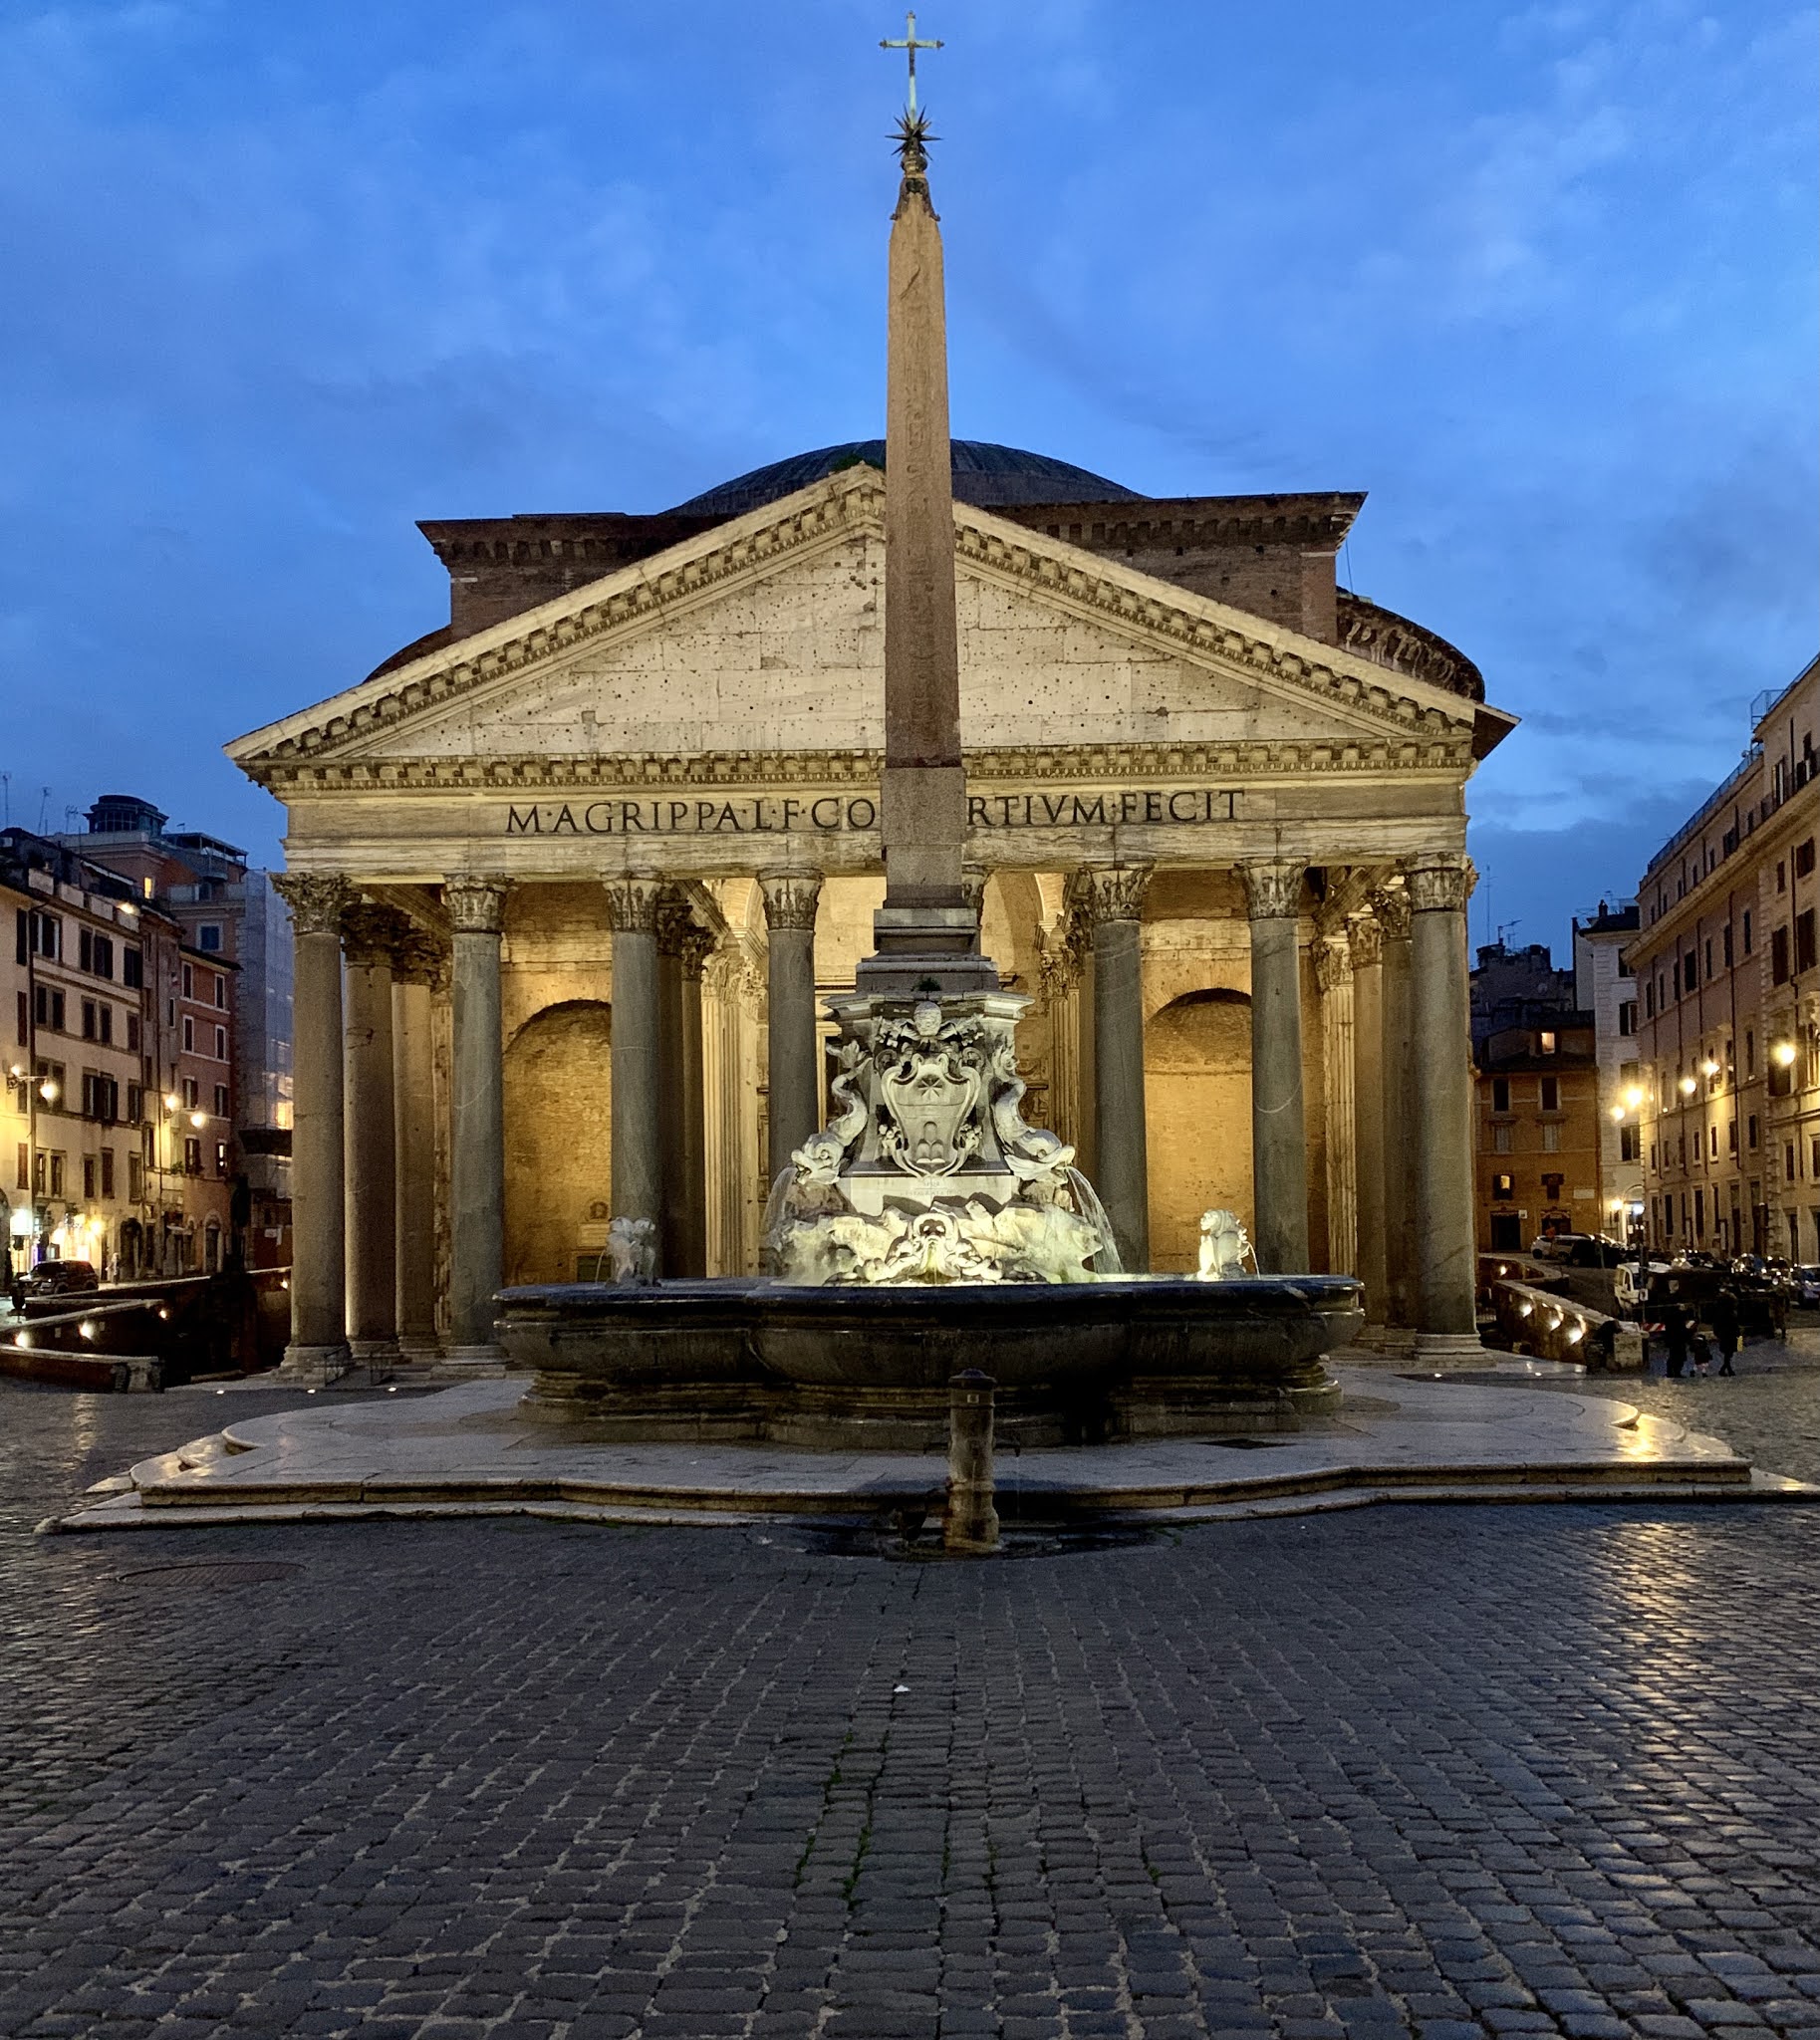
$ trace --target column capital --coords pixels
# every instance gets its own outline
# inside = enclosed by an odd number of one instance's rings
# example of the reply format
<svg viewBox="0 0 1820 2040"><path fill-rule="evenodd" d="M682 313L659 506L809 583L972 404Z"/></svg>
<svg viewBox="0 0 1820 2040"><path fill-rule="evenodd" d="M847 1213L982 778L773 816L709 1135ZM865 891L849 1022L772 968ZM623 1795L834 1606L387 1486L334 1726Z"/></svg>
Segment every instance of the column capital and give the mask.
<svg viewBox="0 0 1820 2040"><path fill-rule="evenodd" d="M657 901L654 911L654 925L659 953L668 956L682 956L690 931L696 927L692 905L683 893L666 889Z"/></svg>
<svg viewBox="0 0 1820 2040"><path fill-rule="evenodd" d="M340 934L343 912L354 902L356 895L348 881L338 875L285 873L274 875L272 885L290 908L296 935Z"/></svg>
<svg viewBox="0 0 1820 2040"><path fill-rule="evenodd" d="M395 969L400 946L410 932L410 924L405 916L394 909L363 899L345 908L342 918L344 952L350 965L358 966L383 966Z"/></svg>
<svg viewBox="0 0 1820 2040"><path fill-rule="evenodd" d="M443 887L444 901L456 933L502 933L505 904L510 883L501 875L463 875L445 879Z"/></svg>
<svg viewBox="0 0 1820 2040"><path fill-rule="evenodd" d="M1045 996L1051 999L1066 996L1079 982L1083 958L1082 944L1078 938L1076 916L1072 916L1049 929L1038 928L1039 968L1040 982Z"/></svg>
<svg viewBox="0 0 1820 2040"><path fill-rule="evenodd" d="M1087 909L1095 925L1117 922L1135 922L1140 919L1143 900L1154 870L1153 866L1146 864L1131 866L1091 866L1084 868L1081 874Z"/></svg>
<svg viewBox="0 0 1820 2040"><path fill-rule="evenodd" d="M680 940L679 953L683 977L686 981L699 982L704 978L708 963L718 947L717 937L712 931L692 922Z"/></svg>
<svg viewBox="0 0 1820 2040"><path fill-rule="evenodd" d="M1413 858L1405 864L1404 871L1412 912L1444 911L1463 912L1477 875L1469 859L1463 853L1433 853Z"/></svg>
<svg viewBox="0 0 1820 2040"><path fill-rule="evenodd" d="M656 932L658 906L663 893L663 882L655 872L637 872L604 880L610 923L615 932Z"/></svg>
<svg viewBox="0 0 1820 2040"><path fill-rule="evenodd" d="M1302 860L1246 860L1236 866L1245 893L1248 917L1252 920L1295 918L1299 916L1302 887L1307 868Z"/></svg>
<svg viewBox="0 0 1820 2040"><path fill-rule="evenodd" d="M1335 940L1319 940L1312 945L1317 988L1324 994L1335 990L1351 980L1353 966L1348 944Z"/></svg>
<svg viewBox="0 0 1820 2040"><path fill-rule="evenodd" d="M1384 940L1408 939L1411 931L1411 901L1407 891L1387 889L1375 890L1371 895L1372 912Z"/></svg>
<svg viewBox="0 0 1820 2040"><path fill-rule="evenodd" d="M393 952L392 967L394 979L402 983L436 987L442 980L447 967L446 952L429 931L407 923Z"/></svg>
<svg viewBox="0 0 1820 2040"><path fill-rule="evenodd" d="M790 869L762 872L757 876L763 898L768 930L814 930L823 875L813 870Z"/></svg>
<svg viewBox="0 0 1820 2040"><path fill-rule="evenodd" d="M1382 961L1384 929L1375 915L1369 913L1352 916L1345 925L1352 966L1355 971L1380 965Z"/></svg>

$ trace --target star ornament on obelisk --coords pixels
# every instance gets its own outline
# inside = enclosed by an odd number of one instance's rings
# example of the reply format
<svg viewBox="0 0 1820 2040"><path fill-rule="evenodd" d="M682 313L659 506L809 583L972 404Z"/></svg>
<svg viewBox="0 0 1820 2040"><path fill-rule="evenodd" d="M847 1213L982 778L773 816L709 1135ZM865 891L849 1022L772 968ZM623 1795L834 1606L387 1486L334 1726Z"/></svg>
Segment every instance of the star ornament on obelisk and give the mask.
<svg viewBox="0 0 1820 2040"><path fill-rule="evenodd" d="M881 45L909 52L910 99L894 136L903 172L890 238L886 494L886 738L880 812L888 892L875 917L875 953L861 962L859 991L892 995L965 994L998 989L997 971L979 952L978 913L968 902L963 881L966 803L959 720L959 685L942 243L927 183L928 117L915 106L915 52L942 46L917 37L912 13L906 38Z"/></svg>

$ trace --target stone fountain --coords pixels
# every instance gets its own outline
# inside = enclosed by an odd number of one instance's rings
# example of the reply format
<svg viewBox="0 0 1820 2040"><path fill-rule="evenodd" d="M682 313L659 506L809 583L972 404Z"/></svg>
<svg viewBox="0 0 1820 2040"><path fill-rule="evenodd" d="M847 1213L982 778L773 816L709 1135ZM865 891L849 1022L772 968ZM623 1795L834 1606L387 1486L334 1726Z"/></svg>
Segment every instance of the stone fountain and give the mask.
<svg viewBox="0 0 1820 2040"><path fill-rule="evenodd" d="M770 1193L761 1279L555 1285L504 1291L498 1335L511 1357L539 1373L529 1408L587 1418L600 1435L656 1439L759 1437L794 1443L931 1447L947 1438L951 1378L976 1368L997 1383L999 1429L1030 1443L1291 1427L1339 1400L1321 1361L1363 1322L1353 1278L1231 1276L1232 1255L1211 1256L1208 1280L1125 1274L1105 1210L1065 1143L1024 1121L1014 1033L1030 1000L1005 988L980 946L978 905L967 890L941 238L927 185L927 121L911 109L899 128L902 184L891 237L886 521L886 752L880 804L887 892L853 995L835 1000L834 1120L796 1151Z"/></svg>

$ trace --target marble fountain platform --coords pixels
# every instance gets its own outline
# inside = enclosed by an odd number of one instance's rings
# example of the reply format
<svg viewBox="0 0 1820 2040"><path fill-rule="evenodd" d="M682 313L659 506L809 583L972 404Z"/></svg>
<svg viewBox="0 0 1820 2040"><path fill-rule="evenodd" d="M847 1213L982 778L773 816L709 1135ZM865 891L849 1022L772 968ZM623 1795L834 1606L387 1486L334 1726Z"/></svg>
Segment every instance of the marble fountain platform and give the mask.
<svg viewBox="0 0 1820 2040"><path fill-rule="evenodd" d="M518 1413L528 1378L511 1377L375 1401L300 1400L298 1408L236 1421L97 1484L82 1507L42 1528L83 1531L514 1515L609 1523L727 1524L782 1517L904 1524L940 1513L946 1469L943 1453L799 1449L752 1443L596 1443ZM1282 1515L1393 1502L1820 1500L1820 1489L1754 1468L1724 1443L1604 1398L1335 1365L1343 1395L1339 1413L1282 1433L1023 1449L1000 1439L996 1499L1005 1527L1198 1521Z"/></svg>

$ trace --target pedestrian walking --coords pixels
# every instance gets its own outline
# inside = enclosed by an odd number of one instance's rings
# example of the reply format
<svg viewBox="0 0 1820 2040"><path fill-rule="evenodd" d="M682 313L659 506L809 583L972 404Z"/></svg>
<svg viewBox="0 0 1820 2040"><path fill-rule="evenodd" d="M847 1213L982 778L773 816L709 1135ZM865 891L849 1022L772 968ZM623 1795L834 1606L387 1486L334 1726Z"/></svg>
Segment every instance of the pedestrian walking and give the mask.
<svg viewBox="0 0 1820 2040"><path fill-rule="evenodd" d="M1690 1339L1690 1315L1685 1306L1678 1301L1672 1299L1664 1305L1662 1325L1667 1351L1665 1375L1673 1379L1682 1379L1688 1362Z"/></svg>
<svg viewBox="0 0 1820 2040"><path fill-rule="evenodd" d="M1718 1373L1722 1376L1734 1376L1733 1357L1740 1348L1741 1319L1736 1292L1728 1285L1721 1287L1709 1311L1709 1322L1719 1358Z"/></svg>

